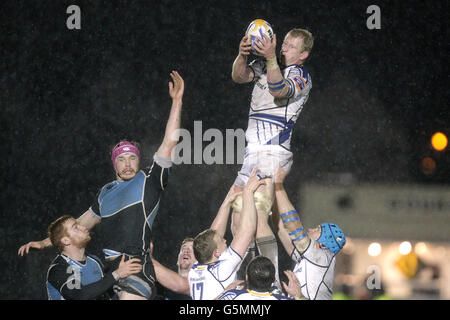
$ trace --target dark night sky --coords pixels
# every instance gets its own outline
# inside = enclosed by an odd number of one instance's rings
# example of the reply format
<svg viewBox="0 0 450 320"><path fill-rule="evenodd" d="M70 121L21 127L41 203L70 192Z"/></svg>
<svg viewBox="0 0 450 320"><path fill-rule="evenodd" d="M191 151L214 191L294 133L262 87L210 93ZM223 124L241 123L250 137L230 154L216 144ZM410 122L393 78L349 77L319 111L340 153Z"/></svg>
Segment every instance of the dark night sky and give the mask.
<svg viewBox="0 0 450 320"><path fill-rule="evenodd" d="M358 181L395 183L450 184L450 156L447 152L436 153L430 148L428 139L435 130L450 134L450 118L448 110L448 1L251 1L213 1L209 2L187 1L8 1L0 3L0 63L1 144L4 152L1 161L1 177L4 187L1 197L2 281L0 288L0 299L45 299L45 272L56 251L34 252L24 258L16 258L16 251L21 244L44 238L47 225L62 214L78 216L90 206L98 189L114 177L108 154L110 146L122 138L139 140L144 148L144 157L149 160L162 140L170 105L167 84L171 70L178 70L185 80L186 87L181 127L192 130L194 121L202 121L203 130L216 128L222 131L246 127L251 85L237 85L231 81L231 65L238 51L239 42L249 22L256 18L264 18L272 24L280 43L286 32L295 27L305 27L315 35L315 45L307 66L314 80L310 98L297 123L292 142L295 163L287 182L294 198L300 183L312 180L324 180L328 173L352 172ZM186 236L193 236L209 226L240 165L202 165L176 166L154 227L156 256L166 265L174 267L180 241ZM73 3L81 7L81 30L68 30L66 8ZM377 4L381 9L381 30L367 30L367 6ZM437 164L436 172L428 177L420 171L420 160L425 156L434 156Z"/></svg>

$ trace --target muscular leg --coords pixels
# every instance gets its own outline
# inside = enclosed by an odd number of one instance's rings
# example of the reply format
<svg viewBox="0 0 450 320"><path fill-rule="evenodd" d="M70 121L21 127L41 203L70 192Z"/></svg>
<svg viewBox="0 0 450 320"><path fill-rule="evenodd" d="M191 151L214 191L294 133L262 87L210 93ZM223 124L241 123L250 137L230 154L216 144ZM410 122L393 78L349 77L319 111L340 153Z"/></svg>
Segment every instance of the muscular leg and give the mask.
<svg viewBox="0 0 450 320"><path fill-rule="evenodd" d="M278 248L276 238L269 224L269 216L270 212L258 210L258 219L256 235L256 243L259 253L264 256L271 260L275 267L275 284L280 290L281 288L279 279L278 264ZM273 204L274 194L273 184L270 183L267 185L260 186L263 187L257 190L269 196Z"/></svg>

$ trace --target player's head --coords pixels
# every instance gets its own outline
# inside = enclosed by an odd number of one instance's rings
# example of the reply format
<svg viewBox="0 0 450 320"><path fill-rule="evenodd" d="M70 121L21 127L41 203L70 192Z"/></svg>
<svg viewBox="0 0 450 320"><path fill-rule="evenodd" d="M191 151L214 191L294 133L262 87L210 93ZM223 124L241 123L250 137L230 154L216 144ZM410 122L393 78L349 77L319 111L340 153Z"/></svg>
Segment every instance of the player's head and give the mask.
<svg viewBox="0 0 450 320"><path fill-rule="evenodd" d="M182 243L180 249L180 250L178 255L177 264L179 271L184 270L188 270L192 267L196 260L194 254L193 247L193 243L194 239L192 238L185 238Z"/></svg>
<svg viewBox="0 0 450 320"><path fill-rule="evenodd" d="M140 150L138 142L122 141L115 145L111 152L111 158L116 174L118 181L126 181L132 179L136 175L139 170L140 158Z"/></svg>
<svg viewBox="0 0 450 320"><path fill-rule="evenodd" d="M282 64L286 66L294 64L303 64L306 59L308 58L314 44L314 38L312 34L307 29L294 28L287 33L282 44L281 51L281 60Z"/></svg>
<svg viewBox="0 0 450 320"><path fill-rule="evenodd" d="M257 256L251 260L247 266L246 270L246 274L248 289L253 290L260 292L265 292L270 290L275 280L275 267L271 260L266 257L262 256Z"/></svg>
<svg viewBox="0 0 450 320"><path fill-rule="evenodd" d="M91 239L89 232L87 228L79 224L76 219L68 215L65 215L52 222L48 228L48 235L51 242L54 247L58 248L59 251L62 252L70 246L73 246L77 248L84 248Z"/></svg>
<svg viewBox="0 0 450 320"><path fill-rule="evenodd" d="M197 259L198 263L203 264L210 262L218 258L227 248L226 244L226 240L218 234L215 230L211 229L207 229L196 236L193 243L194 254L196 259Z"/></svg>
<svg viewBox="0 0 450 320"><path fill-rule="evenodd" d="M323 247L329 249L332 253L336 254L342 249L346 242L346 238L343 232L340 227L333 223L322 223L320 226L321 232L319 237L317 238L317 242Z"/></svg>

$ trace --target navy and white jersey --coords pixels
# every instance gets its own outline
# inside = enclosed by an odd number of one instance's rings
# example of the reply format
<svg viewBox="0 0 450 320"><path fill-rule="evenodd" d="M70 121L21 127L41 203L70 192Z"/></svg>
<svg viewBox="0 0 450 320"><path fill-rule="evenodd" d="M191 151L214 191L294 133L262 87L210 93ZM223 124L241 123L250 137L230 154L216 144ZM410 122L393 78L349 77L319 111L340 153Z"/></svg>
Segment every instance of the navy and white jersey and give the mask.
<svg viewBox="0 0 450 320"><path fill-rule="evenodd" d="M252 92L248 126L246 133L246 139L248 144L271 145L281 145L285 150L290 150L290 144L293 128L305 103L308 99L312 85L312 81L310 75L304 66L298 65L290 65L281 70L283 76L287 81L290 91L289 97L281 98L276 98L271 95L268 88L267 78L266 61L262 59L258 59L251 62L249 66L254 71L254 80L255 84Z"/></svg>
<svg viewBox="0 0 450 320"><path fill-rule="evenodd" d="M295 300L284 295L276 294L269 292L261 292L255 291L248 289L232 289L234 290L229 290L223 293L219 298L219 300Z"/></svg>
<svg viewBox="0 0 450 320"><path fill-rule="evenodd" d="M151 231L153 222L158 212L161 193L166 188L169 172L169 168L164 168L158 164L158 160L155 155L155 159L151 165L144 170L140 170L133 179L126 181L114 181L105 185L100 191L90 209L101 221L98 227L98 236L101 242L105 258L109 258L118 256L122 253L134 255L141 254L147 251L151 238Z"/></svg>
<svg viewBox="0 0 450 320"><path fill-rule="evenodd" d="M64 254L59 254L52 262L48 270L46 284L48 296L48 300L78 300L101 299L109 299L109 292L114 284L115 280L111 272L104 275L103 266L99 258L93 255L87 255L85 261L77 261Z"/></svg>
<svg viewBox="0 0 450 320"><path fill-rule="evenodd" d="M295 248L291 256L291 257L296 263L293 271L300 283L301 287L302 293L307 299L314 300L331 300L332 298L333 285L335 266L335 255L330 250L317 247L315 240L311 239L308 247L302 254Z"/></svg>
<svg viewBox="0 0 450 320"><path fill-rule="evenodd" d="M192 300L214 300L223 292L226 287L236 280L237 271L243 258L230 247L228 247L227 250L222 253L217 261L211 264L195 264L189 272L188 277L190 289L190 293Z"/></svg>

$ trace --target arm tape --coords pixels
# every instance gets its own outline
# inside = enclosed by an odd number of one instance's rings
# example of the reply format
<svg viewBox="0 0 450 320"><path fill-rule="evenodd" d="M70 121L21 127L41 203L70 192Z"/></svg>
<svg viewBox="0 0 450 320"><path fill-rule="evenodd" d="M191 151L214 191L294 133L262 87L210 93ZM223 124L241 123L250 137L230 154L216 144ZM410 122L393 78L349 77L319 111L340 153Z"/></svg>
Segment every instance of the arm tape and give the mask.
<svg viewBox="0 0 450 320"><path fill-rule="evenodd" d="M294 239L291 239L295 242L298 241L306 237L307 235L306 233L302 233L300 236ZM293 238L292 235L291 238Z"/></svg>
<svg viewBox="0 0 450 320"><path fill-rule="evenodd" d="M274 91L279 91L283 89L284 87L285 89L286 84L284 81L282 84L277 86L269 84L269 90Z"/></svg>
<svg viewBox="0 0 450 320"><path fill-rule="evenodd" d="M302 227L300 228L298 228L292 232L289 233L290 236L293 235L297 234L303 231L305 229Z"/></svg>
<svg viewBox="0 0 450 320"><path fill-rule="evenodd" d="M285 81L284 77L281 81L277 82L268 82L269 87L270 86L275 86L280 85Z"/></svg>
<svg viewBox="0 0 450 320"><path fill-rule="evenodd" d="M280 216L282 219L287 216L293 214L297 213L297 212L296 210L292 210L292 211L287 212L280 215Z"/></svg>
<svg viewBox="0 0 450 320"><path fill-rule="evenodd" d="M287 219L283 220L285 219L282 219L283 223L287 223L288 222L300 220L300 218L298 217L294 217L296 218L291 218Z"/></svg>

